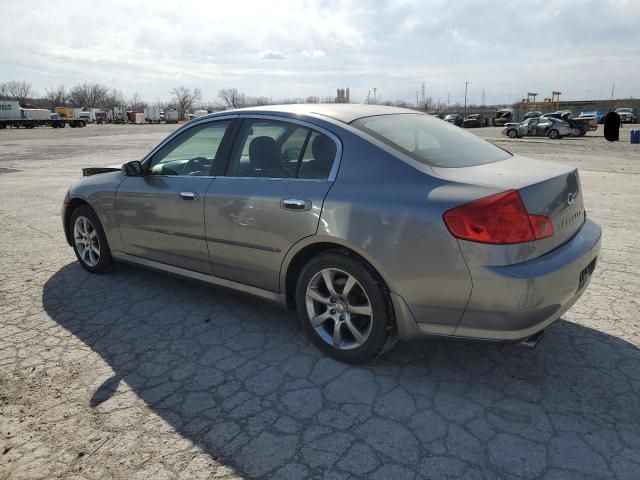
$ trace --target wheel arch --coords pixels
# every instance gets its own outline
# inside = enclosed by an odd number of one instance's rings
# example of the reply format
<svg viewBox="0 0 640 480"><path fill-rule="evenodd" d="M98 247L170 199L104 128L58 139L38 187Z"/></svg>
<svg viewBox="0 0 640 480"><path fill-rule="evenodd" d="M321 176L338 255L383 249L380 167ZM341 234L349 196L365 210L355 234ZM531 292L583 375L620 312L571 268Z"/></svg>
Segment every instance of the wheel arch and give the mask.
<svg viewBox="0 0 640 480"><path fill-rule="evenodd" d="M76 197L69 200L65 209L63 222L66 240L69 245L73 247L73 243L70 230L70 226L69 222L74 211L79 207L85 205L89 208L95 213L95 211L87 201L78 197Z"/></svg>
<svg viewBox="0 0 640 480"><path fill-rule="evenodd" d="M327 251L336 250L341 251L362 261L383 284L387 291L393 292L393 289L383 268L363 250L341 239L332 237L318 236L314 236L303 239L291 248L285 257L281 270L280 277L280 291L284 293L286 302L288 308L295 308L295 290L296 282L304 266L310 259L319 254Z"/></svg>

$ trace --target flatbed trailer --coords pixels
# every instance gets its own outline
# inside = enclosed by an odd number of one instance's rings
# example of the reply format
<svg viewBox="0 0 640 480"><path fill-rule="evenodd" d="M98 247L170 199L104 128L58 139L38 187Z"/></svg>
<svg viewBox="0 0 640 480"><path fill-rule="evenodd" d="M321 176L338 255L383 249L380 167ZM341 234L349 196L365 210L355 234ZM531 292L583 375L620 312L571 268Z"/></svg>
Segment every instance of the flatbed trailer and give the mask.
<svg viewBox="0 0 640 480"><path fill-rule="evenodd" d="M0 129L13 128L24 128L31 129L37 126L49 126L53 128L64 128L68 125L72 128L80 128L86 126L86 121L83 119L74 119L60 118L58 119L0 119Z"/></svg>

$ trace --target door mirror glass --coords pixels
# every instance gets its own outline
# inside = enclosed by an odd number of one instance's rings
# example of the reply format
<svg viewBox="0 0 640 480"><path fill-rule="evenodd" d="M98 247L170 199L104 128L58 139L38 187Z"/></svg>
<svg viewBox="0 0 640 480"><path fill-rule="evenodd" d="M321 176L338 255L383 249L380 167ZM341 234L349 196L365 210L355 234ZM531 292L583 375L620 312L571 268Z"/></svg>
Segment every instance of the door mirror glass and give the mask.
<svg viewBox="0 0 640 480"><path fill-rule="evenodd" d="M122 166L122 170L125 176L140 176L142 173L142 166L140 161L134 160L136 161L131 161L126 163Z"/></svg>

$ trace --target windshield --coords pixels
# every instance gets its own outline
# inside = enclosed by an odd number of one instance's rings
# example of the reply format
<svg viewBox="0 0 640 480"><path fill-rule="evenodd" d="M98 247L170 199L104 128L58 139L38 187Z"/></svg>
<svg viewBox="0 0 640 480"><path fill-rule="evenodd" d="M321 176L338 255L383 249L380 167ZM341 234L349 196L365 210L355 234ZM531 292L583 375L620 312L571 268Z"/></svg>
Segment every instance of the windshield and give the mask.
<svg viewBox="0 0 640 480"><path fill-rule="evenodd" d="M630 108L620 108L615 110L617 112L631 112L632 109Z"/></svg>
<svg viewBox="0 0 640 480"><path fill-rule="evenodd" d="M503 160L511 156L508 152L497 147L473 134L447 123L422 114L397 114L366 117L355 121L352 125L423 164L440 167L465 167L479 165Z"/></svg>

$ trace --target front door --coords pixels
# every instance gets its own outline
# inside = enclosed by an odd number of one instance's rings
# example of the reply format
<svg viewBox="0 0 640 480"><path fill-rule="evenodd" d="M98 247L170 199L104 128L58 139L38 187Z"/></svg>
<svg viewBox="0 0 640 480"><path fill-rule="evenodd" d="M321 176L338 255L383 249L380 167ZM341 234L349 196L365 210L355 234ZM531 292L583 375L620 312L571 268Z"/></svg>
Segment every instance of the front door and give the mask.
<svg viewBox="0 0 640 480"><path fill-rule="evenodd" d="M330 188L335 174L334 166L338 156L338 140L331 133L319 131L304 123L266 119L248 118L243 120L232 151L226 176L218 177L207 193L205 206L206 234L215 275L224 278L278 292L280 270L285 254L298 240L316 233L324 199Z"/></svg>
<svg viewBox="0 0 640 480"><path fill-rule="evenodd" d="M116 211L125 252L132 255L194 271L211 274L212 269L205 239L204 218L204 209L206 192L214 181L212 174L215 163L222 161L220 148L231 121L222 120L197 124L175 136L143 163L143 175L128 177L119 185L116 195Z"/></svg>

